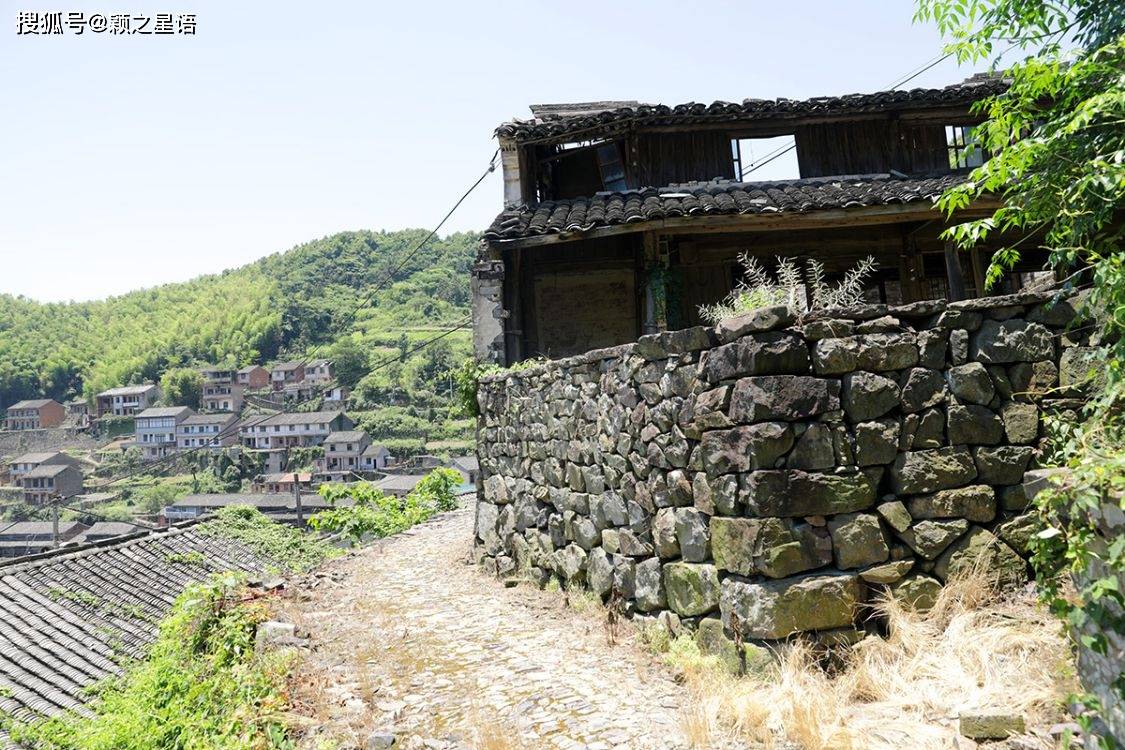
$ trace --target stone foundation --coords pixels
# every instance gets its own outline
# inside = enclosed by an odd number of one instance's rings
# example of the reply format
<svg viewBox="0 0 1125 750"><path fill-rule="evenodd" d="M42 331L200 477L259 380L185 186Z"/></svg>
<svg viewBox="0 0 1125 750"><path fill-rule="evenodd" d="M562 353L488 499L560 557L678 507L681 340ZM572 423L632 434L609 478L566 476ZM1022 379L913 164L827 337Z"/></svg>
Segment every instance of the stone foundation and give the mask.
<svg viewBox="0 0 1125 750"><path fill-rule="evenodd" d="M984 553L998 576L1013 584L1026 580L1029 525L1022 482L1025 470L1036 465L1044 413L1081 406L1076 384L1098 353L1081 334L1066 333L1074 308L1045 294L1026 294L958 303L924 302L901 307L867 306L796 320L783 307L759 310L710 328L696 328L641 337L640 341L481 380L478 448L483 481L476 516L477 549L482 561L499 575L528 574L542 583L554 576L565 586L585 586L604 598L617 596L629 612L706 626L751 640L772 641L807 631L829 639L848 638L871 625L865 605L883 591L924 607L945 580Z"/></svg>

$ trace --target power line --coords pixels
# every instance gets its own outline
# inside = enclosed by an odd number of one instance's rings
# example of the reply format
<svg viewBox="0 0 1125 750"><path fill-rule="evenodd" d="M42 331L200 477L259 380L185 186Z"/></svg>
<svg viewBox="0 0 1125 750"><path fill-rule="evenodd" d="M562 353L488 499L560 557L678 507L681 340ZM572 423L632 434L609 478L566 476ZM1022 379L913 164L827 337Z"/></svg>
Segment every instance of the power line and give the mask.
<svg viewBox="0 0 1125 750"><path fill-rule="evenodd" d="M918 69L907 74L905 78L887 86L885 90L893 90L914 79L923 73L931 69L953 55L953 52L947 52L931 60Z"/></svg>

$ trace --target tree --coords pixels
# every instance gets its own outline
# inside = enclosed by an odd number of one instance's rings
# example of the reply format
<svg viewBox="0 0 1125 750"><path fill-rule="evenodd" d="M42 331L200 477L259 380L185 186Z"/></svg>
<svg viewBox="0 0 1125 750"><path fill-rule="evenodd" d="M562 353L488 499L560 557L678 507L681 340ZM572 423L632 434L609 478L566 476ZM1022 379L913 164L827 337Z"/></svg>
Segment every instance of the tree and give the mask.
<svg viewBox="0 0 1125 750"><path fill-rule="evenodd" d="M333 364L336 379L342 385L352 388L362 379L367 372L369 366L367 350L353 337L349 335L338 340L331 348L328 355Z"/></svg>
<svg viewBox="0 0 1125 750"><path fill-rule="evenodd" d="M169 405L188 406L195 409L199 409L203 382L201 374L196 369L181 367L166 370L161 379L161 386L164 401Z"/></svg>
<svg viewBox="0 0 1125 750"><path fill-rule="evenodd" d="M1090 289L1083 311L1099 323L1089 343L1105 346L1104 384L1080 421L1047 420L1053 454L1043 458L1068 468L1065 482L1035 497L1039 530L1032 536L1033 562L1041 594L1055 613L1065 618L1084 647L1102 655L1108 653L1108 634L1125 632L1125 591L1125 539L1108 537L1096 519L1125 511L1125 427L1122 416L1125 333L1125 252L1122 248L1125 195L1125 4L1099 0L920 0L917 18L934 21L951 42L946 50L963 63L995 59L1014 49L1024 57L1004 68L1010 87L978 105L987 118L977 129L979 141L990 157L961 186L949 190L938 203L949 214L987 193L1003 195L1003 206L987 218L955 225L946 234L964 248L1007 229L1022 237L1043 237L1051 266L1073 285L1079 280ZM991 285L1020 258L1018 241L997 252L987 274ZM1125 674L1112 685L1119 699L1125 699ZM1088 712L1078 718L1088 734L1094 722ZM1087 695L1081 700L1095 712L1100 708L1098 699ZM1074 595L1065 590L1067 577L1076 582Z"/></svg>

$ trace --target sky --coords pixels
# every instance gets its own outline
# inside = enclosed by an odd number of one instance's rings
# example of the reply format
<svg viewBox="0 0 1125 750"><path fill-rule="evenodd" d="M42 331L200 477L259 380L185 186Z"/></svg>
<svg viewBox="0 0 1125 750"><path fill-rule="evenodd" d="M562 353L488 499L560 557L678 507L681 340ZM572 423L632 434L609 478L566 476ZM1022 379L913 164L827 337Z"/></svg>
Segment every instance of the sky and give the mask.
<svg viewBox="0 0 1125 750"><path fill-rule="evenodd" d="M171 5L149 2L0 0L0 292L49 301L93 299L224 270L341 230L432 228L485 168L496 147L493 131L500 122L529 115L529 103L630 99L662 103L828 95L883 90L939 55L942 42L933 26L913 23L910 0L679 2L648 0L541 2L320 2L179 0ZM195 35L17 35L19 11L155 14L195 13ZM502 206L499 168L460 207L442 232L484 229ZM908 86L944 86L973 73L948 60L912 80ZM754 173L755 180L796 176L792 158L782 158Z"/></svg>

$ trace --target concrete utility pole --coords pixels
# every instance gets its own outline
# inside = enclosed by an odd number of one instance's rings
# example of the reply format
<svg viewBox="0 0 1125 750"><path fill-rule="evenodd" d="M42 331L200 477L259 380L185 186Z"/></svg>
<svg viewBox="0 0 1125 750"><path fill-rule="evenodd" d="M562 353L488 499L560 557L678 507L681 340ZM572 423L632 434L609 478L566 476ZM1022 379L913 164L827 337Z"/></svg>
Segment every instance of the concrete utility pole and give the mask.
<svg viewBox="0 0 1125 750"><path fill-rule="evenodd" d="M60 547L59 516L59 508L60 496L56 495L51 501L52 515L52 546L56 549Z"/></svg>
<svg viewBox="0 0 1125 750"><path fill-rule="evenodd" d="M292 474L297 526L300 529L303 525L303 514L301 494L299 482L299 476L297 472L293 472Z"/></svg>

